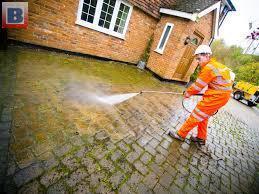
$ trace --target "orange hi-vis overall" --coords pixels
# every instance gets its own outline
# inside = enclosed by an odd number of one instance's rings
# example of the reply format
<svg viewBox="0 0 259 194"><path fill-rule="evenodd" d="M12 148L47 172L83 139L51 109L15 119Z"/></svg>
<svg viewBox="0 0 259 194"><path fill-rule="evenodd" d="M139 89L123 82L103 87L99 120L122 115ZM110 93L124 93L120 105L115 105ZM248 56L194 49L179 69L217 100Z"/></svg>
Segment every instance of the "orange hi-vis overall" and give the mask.
<svg viewBox="0 0 259 194"><path fill-rule="evenodd" d="M186 92L186 96L190 96L199 93L204 87L208 86L208 88L204 94L202 99L197 105L189 117L178 131L178 133L181 137L185 138L189 132L191 130L198 125L198 132L197 137L206 140L207 138L207 132L208 118L213 115L216 111L227 103L230 97L232 90L232 83L230 74L231 70L224 65L220 63L218 63L215 59L211 59L208 64L202 67L201 71L197 78L196 82L189 87Z"/></svg>

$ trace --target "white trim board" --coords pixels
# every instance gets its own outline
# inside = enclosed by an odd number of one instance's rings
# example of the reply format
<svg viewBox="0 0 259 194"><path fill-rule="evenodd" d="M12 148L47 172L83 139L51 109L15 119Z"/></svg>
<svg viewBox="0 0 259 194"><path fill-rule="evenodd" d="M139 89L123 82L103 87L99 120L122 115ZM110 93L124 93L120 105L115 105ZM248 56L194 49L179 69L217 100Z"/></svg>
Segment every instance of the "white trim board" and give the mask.
<svg viewBox="0 0 259 194"><path fill-rule="evenodd" d="M192 21L197 21L198 18L200 18L214 10L216 11L216 15L213 33L214 38L217 38L218 36L218 27L220 7L220 1L219 1L206 9L198 13L192 13L182 12L180 11L163 8L160 9L160 13L163 13L169 15L180 17L188 19Z"/></svg>
<svg viewBox="0 0 259 194"><path fill-rule="evenodd" d="M160 9L160 13L164 13L164 14L176 16L192 20L192 15L194 14L179 11L175 10L168 9L162 8Z"/></svg>

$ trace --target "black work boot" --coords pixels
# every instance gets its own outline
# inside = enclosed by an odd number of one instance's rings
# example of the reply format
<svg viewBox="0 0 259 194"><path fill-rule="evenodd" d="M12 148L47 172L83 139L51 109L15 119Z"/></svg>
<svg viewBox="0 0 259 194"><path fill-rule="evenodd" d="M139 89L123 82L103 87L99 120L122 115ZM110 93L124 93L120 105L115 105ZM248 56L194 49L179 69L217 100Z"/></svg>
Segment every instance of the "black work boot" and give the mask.
<svg viewBox="0 0 259 194"><path fill-rule="evenodd" d="M198 138L199 137L195 137L191 136L190 140L191 138L191 141L199 143L199 145L205 145L206 141L206 140Z"/></svg>
<svg viewBox="0 0 259 194"><path fill-rule="evenodd" d="M177 134L177 132L170 131L168 134L169 136L173 138L181 141L185 141L185 138L184 138Z"/></svg>

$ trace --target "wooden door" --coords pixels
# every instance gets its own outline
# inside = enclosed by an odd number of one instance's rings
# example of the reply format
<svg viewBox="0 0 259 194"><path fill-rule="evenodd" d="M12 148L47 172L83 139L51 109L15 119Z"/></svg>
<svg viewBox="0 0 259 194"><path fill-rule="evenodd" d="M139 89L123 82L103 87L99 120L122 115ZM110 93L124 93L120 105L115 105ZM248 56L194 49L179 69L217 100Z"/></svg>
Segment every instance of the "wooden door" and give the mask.
<svg viewBox="0 0 259 194"><path fill-rule="evenodd" d="M202 34L195 31L193 35L190 37L190 41L186 47L186 48L180 61L173 76L175 78L182 79L186 74L190 66L191 65L194 58L194 52L196 49L202 42L204 38L204 37Z"/></svg>

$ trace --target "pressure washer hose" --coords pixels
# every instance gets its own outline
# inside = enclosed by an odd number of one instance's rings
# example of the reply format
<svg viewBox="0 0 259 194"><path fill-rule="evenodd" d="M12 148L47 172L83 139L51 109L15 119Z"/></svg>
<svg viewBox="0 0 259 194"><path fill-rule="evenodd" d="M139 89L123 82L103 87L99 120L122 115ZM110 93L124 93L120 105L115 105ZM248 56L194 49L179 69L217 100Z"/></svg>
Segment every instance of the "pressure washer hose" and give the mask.
<svg viewBox="0 0 259 194"><path fill-rule="evenodd" d="M211 158L212 159L214 159L217 163L218 166L218 162L222 160L223 160L223 159L219 157L220 158L214 158L212 155L212 153L205 151L201 149L200 145L196 144L198 150L199 150L204 154ZM170 92L154 91L141 91L139 92L140 94L145 93L155 93L168 94L183 95L184 95L184 91L183 93L174 92ZM182 105L187 112L191 113L192 112L188 110L184 105L184 100L187 98L183 98L182 103ZM203 96L203 94L194 94L197 96ZM215 115L218 111L217 111L213 114Z"/></svg>
<svg viewBox="0 0 259 194"><path fill-rule="evenodd" d="M182 95L184 95L184 91L183 93L175 92L170 92L156 91L141 91L139 92L140 94L145 93L154 93L167 94ZM186 98L183 98L182 103L183 108L188 112L190 113L193 112L189 110L185 107L184 102ZM195 94L195 96L203 96L203 94ZM215 115L218 111L213 114Z"/></svg>

